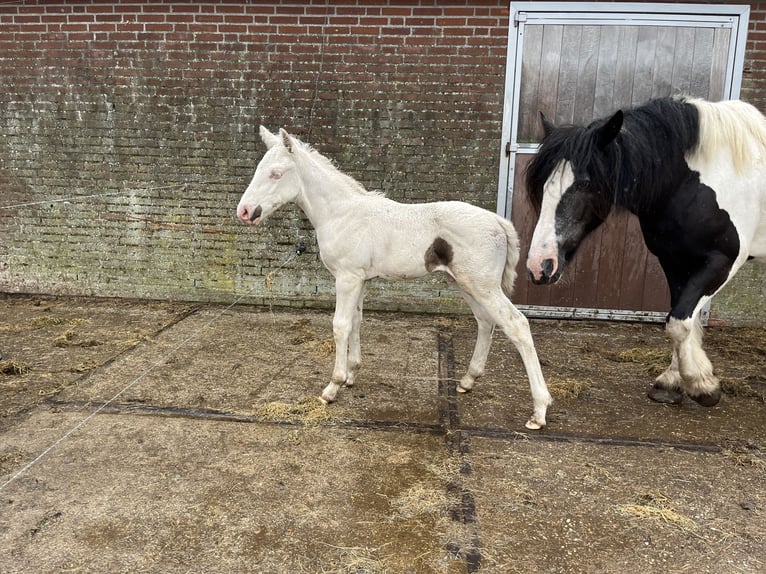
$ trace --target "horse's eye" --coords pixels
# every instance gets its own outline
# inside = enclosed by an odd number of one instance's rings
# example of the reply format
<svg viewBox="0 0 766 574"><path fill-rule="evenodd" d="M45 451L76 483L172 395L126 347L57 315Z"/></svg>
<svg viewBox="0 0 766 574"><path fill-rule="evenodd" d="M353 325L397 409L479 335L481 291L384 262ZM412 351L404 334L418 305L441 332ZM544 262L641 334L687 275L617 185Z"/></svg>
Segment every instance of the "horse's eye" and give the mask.
<svg viewBox="0 0 766 574"><path fill-rule="evenodd" d="M586 179L582 179L584 180L578 180L573 183L573 189L577 191L587 191L589 187L590 183L590 181Z"/></svg>
<svg viewBox="0 0 766 574"><path fill-rule="evenodd" d="M280 179L283 175L283 171L278 169L275 169L271 171L270 178L276 180Z"/></svg>

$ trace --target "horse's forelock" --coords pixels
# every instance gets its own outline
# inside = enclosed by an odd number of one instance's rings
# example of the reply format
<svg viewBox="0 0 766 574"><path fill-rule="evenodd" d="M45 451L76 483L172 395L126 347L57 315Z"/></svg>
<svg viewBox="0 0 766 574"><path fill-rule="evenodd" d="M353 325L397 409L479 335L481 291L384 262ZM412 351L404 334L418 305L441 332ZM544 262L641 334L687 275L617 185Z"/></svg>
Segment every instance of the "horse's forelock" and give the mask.
<svg viewBox="0 0 766 574"><path fill-rule="evenodd" d="M581 163L578 154L578 146L575 142L580 140L585 129L577 126L555 127L544 139L538 152L527 167L525 176L526 188L529 199L535 210L539 213L543 198L545 184L558 165L564 160Z"/></svg>

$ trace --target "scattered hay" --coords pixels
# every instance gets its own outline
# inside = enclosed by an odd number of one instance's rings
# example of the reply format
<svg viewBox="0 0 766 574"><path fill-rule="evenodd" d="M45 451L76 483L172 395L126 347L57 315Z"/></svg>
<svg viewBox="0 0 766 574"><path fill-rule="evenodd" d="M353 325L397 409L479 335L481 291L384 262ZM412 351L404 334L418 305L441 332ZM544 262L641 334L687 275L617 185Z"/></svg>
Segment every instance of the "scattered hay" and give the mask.
<svg viewBox="0 0 766 574"><path fill-rule="evenodd" d="M81 374L95 369L99 366L97 362L93 360L89 360L78 364L70 368L70 372L77 373Z"/></svg>
<svg viewBox="0 0 766 574"><path fill-rule="evenodd" d="M723 392L728 395L734 397L755 399L766 404L766 387L762 380L753 381L753 376L739 378L729 377L721 379L721 387ZM756 388L749 383L760 383L762 388ZM754 378L760 379L758 376Z"/></svg>
<svg viewBox="0 0 766 574"><path fill-rule="evenodd" d="M0 373L6 375L17 376L26 374L30 372L32 368L28 364L21 362L13 360L4 360L0 362Z"/></svg>
<svg viewBox="0 0 766 574"><path fill-rule="evenodd" d="M90 339L79 341L75 341L78 337L77 333L71 329L69 329L54 339L53 346L60 348L72 347L75 346L85 348L94 347L102 345L102 342L94 339Z"/></svg>
<svg viewBox="0 0 766 574"><path fill-rule="evenodd" d="M757 456L751 451L743 447L736 447L732 449L726 449L722 451L723 455L734 462L737 467L753 467L762 471L766 471L766 460L763 459Z"/></svg>
<svg viewBox="0 0 766 574"><path fill-rule="evenodd" d="M290 343L293 345L303 346L313 351L317 358L322 359L333 355L335 350L334 345L334 339L331 337L320 340L309 318L302 318L295 321L290 325L289 330L291 334Z"/></svg>
<svg viewBox="0 0 766 574"><path fill-rule="evenodd" d="M583 393L593 387L593 381L570 378L554 378L548 380L547 384L549 391L554 398L559 399L579 399Z"/></svg>
<svg viewBox="0 0 766 574"><path fill-rule="evenodd" d="M67 320L61 317L51 316L40 316L42 317L37 317L31 320L30 323L33 328L42 328L52 326L59 326L67 323Z"/></svg>
<svg viewBox="0 0 766 574"><path fill-rule="evenodd" d="M668 524L676 527L688 533L696 533L698 526L693 520L681 514L674 509L670 499L666 496L660 493L650 493L639 496L635 502L629 504L619 505L615 508L623 514L639 518L652 520L656 522Z"/></svg>
<svg viewBox="0 0 766 574"><path fill-rule="evenodd" d="M458 322L456 318L450 317L441 316L434 319L434 325L439 328L446 329L452 329L456 327Z"/></svg>
<svg viewBox="0 0 766 574"><path fill-rule="evenodd" d="M615 362L626 363L633 363L645 366L648 374L656 376L664 372L670 363L671 359L671 353L669 349L662 349L637 347L617 352L604 353L604 357Z"/></svg>
<svg viewBox="0 0 766 574"><path fill-rule="evenodd" d="M21 466L21 463L28 458L27 454L19 450L10 450L0 454L0 475L7 474Z"/></svg>
<svg viewBox="0 0 766 574"><path fill-rule="evenodd" d="M438 515L445 513L447 504L445 492L443 488L436 488L430 487L419 482L405 491L400 495L390 501L391 506L395 511L392 518L396 520L407 520L421 516Z"/></svg>
<svg viewBox="0 0 766 574"><path fill-rule="evenodd" d="M725 328L711 328L706 335L706 345L710 351L740 363L761 363L766 353L766 327L727 327Z"/></svg>
<svg viewBox="0 0 766 574"><path fill-rule="evenodd" d="M320 359L328 357L333 355L335 351L334 339L331 337L319 342L318 342L313 345L313 350L315 355Z"/></svg>
<svg viewBox="0 0 766 574"><path fill-rule="evenodd" d="M330 412L326 404L322 403L317 397L313 397L305 396L300 398L297 403L293 404L281 402L272 402L261 406L255 409L254 414L263 421L274 422L300 423L307 426L317 425L332 419Z"/></svg>
<svg viewBox="0 0 766 574"><path fill-rule="evenodd" d="M55 347L62 348L68 347L76 336L76 333L72 330L67 330L55 338L53 344Z"/></svg>

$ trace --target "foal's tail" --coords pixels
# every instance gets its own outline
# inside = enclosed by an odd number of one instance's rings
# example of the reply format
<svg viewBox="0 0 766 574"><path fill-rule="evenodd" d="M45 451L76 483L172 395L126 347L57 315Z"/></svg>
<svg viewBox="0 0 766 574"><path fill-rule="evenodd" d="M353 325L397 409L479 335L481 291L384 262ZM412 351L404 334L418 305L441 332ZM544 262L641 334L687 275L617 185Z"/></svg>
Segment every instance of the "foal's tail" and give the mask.
<svg viewBox="0 0 766 574"><path fill-rule="evenodd" d="M516 267L519 257L519 244L517 232L510 221L498 216L498 220L505 233L507 245L506 258L505 266L503 272L501 285L503 291L510 300L516 277Z"/></svg>

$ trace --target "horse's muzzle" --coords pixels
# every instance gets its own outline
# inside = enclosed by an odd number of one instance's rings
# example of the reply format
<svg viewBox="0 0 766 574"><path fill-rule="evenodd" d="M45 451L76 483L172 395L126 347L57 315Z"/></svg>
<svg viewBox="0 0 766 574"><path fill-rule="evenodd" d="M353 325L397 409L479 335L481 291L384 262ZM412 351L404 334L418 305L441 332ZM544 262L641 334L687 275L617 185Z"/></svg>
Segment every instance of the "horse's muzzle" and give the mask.
<svg viewBox="0 0 766 574"><path fill-rule="evenodd" d="M257 224L259 219L262 214L262 208L260 205L255 207L244 205L246 206L240 206L238 210L238 218L243 222L249 224Z"/></svg>
<svg viewBox="0 0 766 574"><path fill-rule="evenodd" d="M534 273L530 270L529 272L532 282L537 285L542 285L555 283L559 278L561 274L560 269L555 263L553 259L546 259L541 262L540 269L541 267L541 273L539 277L536 277Z"/></svg>

